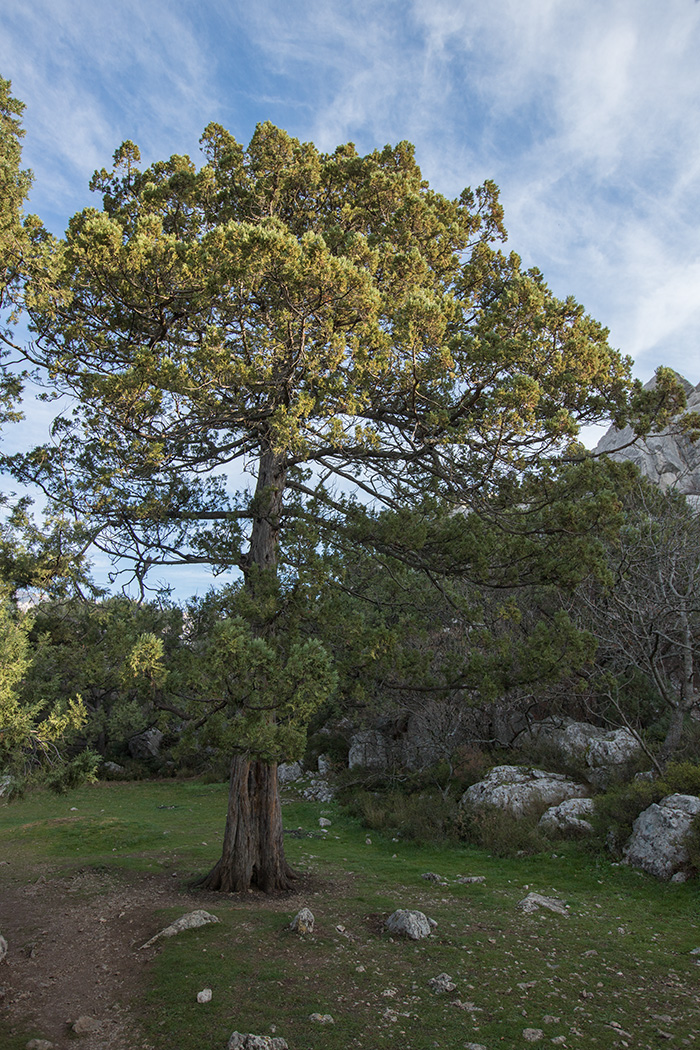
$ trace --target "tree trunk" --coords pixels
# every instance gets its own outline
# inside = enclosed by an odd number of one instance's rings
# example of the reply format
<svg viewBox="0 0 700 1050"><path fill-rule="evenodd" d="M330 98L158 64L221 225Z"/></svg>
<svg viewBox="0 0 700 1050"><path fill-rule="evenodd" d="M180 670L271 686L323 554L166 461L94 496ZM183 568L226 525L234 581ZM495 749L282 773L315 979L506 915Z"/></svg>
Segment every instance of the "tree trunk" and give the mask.
<svg viewBox="0 0 700 1050"><path fill-rule="evenodd" d="M227 819L221 858L212 870L200 883L203 888L228 892L241 892L256 888L267 894L290 890L295 874L284 857L283 832L276 763L267 763L249 755L236 755L232 758ZM253 598L264 595L268 581L276 580L279 525L286 478L286 458L269 447L261 456L254 500L255 511L245 574L245 586ZM263 636L270 630L261 622L256 628Z"/></svg>
<svg viewBox="0 0 700 1050"><path fill-rule="evenodd" d="M199 884L206 889L227 892L243 892L255 887L266 893L286 891L292 887L295 874L285 860L283 844L283 833L276 764L269 764L243 756L235 756L232 761L227 819L221 858L212 870Z"/></svg>
<svg viewBox="0 0 700 1050"><path fill-rule="evenodd" d="M663 743L659 752L659 760L664 768L678 749L681 742L686 711L680 704L671 708L671 712L670 723Z"/></svg>

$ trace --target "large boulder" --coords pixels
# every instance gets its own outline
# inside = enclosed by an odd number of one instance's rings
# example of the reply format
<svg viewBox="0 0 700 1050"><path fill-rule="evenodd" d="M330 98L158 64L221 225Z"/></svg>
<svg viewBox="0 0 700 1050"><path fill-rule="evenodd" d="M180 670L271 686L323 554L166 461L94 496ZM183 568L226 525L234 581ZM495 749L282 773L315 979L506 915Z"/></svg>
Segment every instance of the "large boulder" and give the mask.
<svg viewBox="0 0 700 1050"><path fill-rule="evenodd" d="M462 797L461 804L476 807L491 805L507 811L516 816L521 816L536 808L543 809L560 803L567 799L587 796L587 787L562 774L552 773L537 768L504 765L492 768L485 779L469 787Z"/></svg>
<svg viewBox="0 0 700 1050"><path fill-rule="evenodd" d="M384 771L389 767L390 761L389 747L387 739L380 731L373 729L367 729L357 733L351 738L348 759L348 765L350 769L361 767L378 771Z"/></svg>
<svg viewBox="0 0 700 1050"><path fill-rule="evenodd" d="M136 735L129 740L128 747L130 754L133 758L138 760L156 758L158 757L163 737L163 733L156 727L152 727Z"/></svg>
<svg viewBox="0 0 700 1050"><path fill-rule="evenodd" d="M673 794L652 805L640 814L634 823L632 835L623 852L623 859L628 865L639 868L660 879L667 880L687 866L689 859L688 851L684 843L694 819L700 812L700 798L692 795Z"/></svg>
<svg viewBox="0 0 700 1050"><path fill-rule="evenodd" d="M429 937L432 931L431 921L421 911L405 909L398 909L389 916L385 923L387 930L394 935L403 936L413 940L417 940Z"/></svg>
<svg viewBox="0 0 700 1050"><path fill-rule="evenodd" d="M298 761L287 763L280 763L277 770L278 776L278 782L281 787L300 779L304 774L304 770L302 764Z"/></svg>
<svg viewBox="0 0 700 1050"><path fill-rule="evenodd" d="M584 767L586 780L598 789L604 789L617 771L640 753L639 744L631 732L623 728L608 730L583 722L579 722L569 718L550 718L533 725L516 739L515 746L522 746L533 740L544 741L568 761L577 763Z"/></svg>

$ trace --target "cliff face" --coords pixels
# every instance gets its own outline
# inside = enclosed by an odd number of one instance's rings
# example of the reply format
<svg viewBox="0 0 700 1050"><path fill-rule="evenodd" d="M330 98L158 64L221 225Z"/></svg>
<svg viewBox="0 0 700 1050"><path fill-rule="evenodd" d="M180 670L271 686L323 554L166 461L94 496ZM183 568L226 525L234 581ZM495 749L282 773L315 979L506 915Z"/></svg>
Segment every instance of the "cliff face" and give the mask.
<svg viewBox="0 0 700 1050"><path fill-rule="evenodd" d="M675 432L672 424L661 432L629 445L634 436L630 427L620 431L612 426L595 447L595 453L606 453L618 460L629 459L637 465L643 475L658 484L662 490L674 489L690 497L695 497L694 502L700 501L700 441L693 443L684 435ZM700 411L700 384L695 387L679 376L687 392L687 411ZM653 389L654 379L646 386Z"/></svg>

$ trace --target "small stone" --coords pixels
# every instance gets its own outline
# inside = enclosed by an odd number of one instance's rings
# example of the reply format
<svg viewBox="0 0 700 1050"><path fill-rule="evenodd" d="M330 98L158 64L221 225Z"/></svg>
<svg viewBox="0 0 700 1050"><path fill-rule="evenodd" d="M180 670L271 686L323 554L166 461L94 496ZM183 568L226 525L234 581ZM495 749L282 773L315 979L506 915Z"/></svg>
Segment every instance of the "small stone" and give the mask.
<svg viewBox="0 0 700 1050"><path fill-rule="evenodd" d="M316 1012L309 1015L309 1020L319 1024L334 1024L334 1018L329 1014L321 1014Z"/></svg>
<svg viewBox="0 0 700 1050"><path fill-rule="evenodd" d="M460 876L455 880L461 884L474 884L485 883L487 877L483 876Z"/></svg>
<svg viewBox="0 0 700 1050"><path fill-rule="evenodd" d="M372 843L372 841L370 837L365 838L365 842L367 845L371 845Z"/></svg>
<svg viewBox="0 0 700 1050"><path fill-rule="evenodd" d="M551 1043L555 1045L564 1045L566 1042L566 1038L564 1035L560 1035L551 1039Z"/></svg>
<svg viewBox="0 0 700 1050"><path fill-rule="evenodd" d="M25 1045L25 1050L54 1050L54 1043L48 1040L39 1038L35 1038L28 1041Z"/></svg>
<svg viewBox="0 0 700 1050"><path fill-rule="evenodd" d="M315 918L312 912L308 908L304 907L299 911L290 924L290 929L302 935L313 933L315 924Z"/></svg>
<svg viewBox="0 0 700 1050"><path fill-rule="evenodd" d="M332 822L328 818L322 817L318 821L320 828L327 828L332 826Z"/></svg>
<svg viewBox="0 0 700 1050"><path fill-rule="evenodd" d="M85 1015L81 1015L72 1025L72 1029L74 1033L79 1035L95 1033L101 1029L102 1023L95 1018Z"/></svg>
<svg viewBox="0 0 700 1050"><path fill-rule="evenodd" d="M8 952L8 944L5 938L0 934L0 963L5 958Z"/></svg>
<svg viewBox="0 0 700 1050"><path fill-rule="evenodd" d="M464 1045L464 1050L488 1050L483 1044L481 1044L470 1042L465 1044Z"/></svg>
<svg viewBox="0 0 700 1050"><path fill-rule="evenodd" d="M227 1046L227 1050L289 1050L287 1042L283 1038L279 1037L260 1036L252 1034L245 1034L234 1031L230 1037Z"/></svg>
<svg viewBox="0 0 700 1050"><path fill-rule="evenodd" d="M212 991L210 988L206 988L197 993L197 1003L209 1003L212 999Z"/></svg>
<svg viewBox="0 0 700 1050"><path fill-rule="evenodd" d="M433 872L425 872L420 877L425 880L437 883L445 884L445 881L442 876Z"/></svg>
<svg viewBox="0 0 700 1050"><path fill-rule="evenodd" d="M527 1028L524 1029L522 1034L525 1041L533 1043L543 1039L544 1033L541 1029Z"/></svg>
<svg viewBox="0 0 700 1050"><path fill-rule="evenodd" d="M689 877L688 873L684 871L679 871L672 875L670 881L673 883L684 883L688 881Z"/></svg>
<svg viewBox="0 0 700 1050"><path fill-rule="evenodd" d="M435 994L441 994L450 991L450 992L455 990L456 986L451 976L446 973L441 973L436 977L429 980L428 984Z"/></svg>

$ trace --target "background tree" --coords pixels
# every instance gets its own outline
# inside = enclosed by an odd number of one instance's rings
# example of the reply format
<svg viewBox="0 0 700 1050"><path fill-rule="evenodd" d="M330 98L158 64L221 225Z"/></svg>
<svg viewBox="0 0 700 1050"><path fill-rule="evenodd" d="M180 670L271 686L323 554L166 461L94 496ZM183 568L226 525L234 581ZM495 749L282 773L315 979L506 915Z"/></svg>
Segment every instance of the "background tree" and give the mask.
<svg viewBox="0 0 700 1050"><path fill-rule="evenodd" d="M619 703L629 689L639 692L644 680L659 699L661 710L656 712L656 719L665 712L668 725L656 760L663 767L679 748L688 715L697 710L700 699L700 518L683 496L662 490L639 478L625 500L625 522L617 540L608 547L608 582L592 583L578 591L574 599L583 621L598 640L597 669L610 677L604 692Z"/></svg>
<svg viewBox="0 0 700 1050"><path fill-rule="evenodd" d="M17 468L44 485L51 496L93 526L94 543L115 558L131 557L139 581L155 566L200 563L243 572L253 634L268 641L274 636L280 581L290 549L339 542L382 548L423 565L444 557L444 539L457 538L462 561L479 561L477 515L450 514L448 507L504 513L520 505L520 534L535 538L521 522L537 485L552 479L551 457L575 451L578 426L611 416L620 427L629 415L629 364L607 345L606 332L573 301L554 298L537 271L523 272L517 255L505 255L494 245L505 236L496 187L490 182L451 201L429 189L406 142L360 157L350 143L326 155L263 123L245 150L219 125L209 125L202 140L207 163L198 171L187 157L174 156L141 172L137 147L128 142L116 152L114 171L97 173L91 186L102 193L102 210L88 208L73 218L65 239L51 246L51 275L34 283L27 297L36 337L30 355L56 389L73 394L78 407L54 424L54 445L37 450ZM272 830L281 843L278 820L264 800L276 796L276 762L253 749L233 757L229 817L233 820L240 784L247 783L252 799L237 848L252 851L242 869L254 884L282 890L290 883L281 850L252 853ZM677 408L673 386L662 378L656 392L641 397L644 408ZM208 880L210 888L247 889L223 858Z"/></svg>

